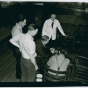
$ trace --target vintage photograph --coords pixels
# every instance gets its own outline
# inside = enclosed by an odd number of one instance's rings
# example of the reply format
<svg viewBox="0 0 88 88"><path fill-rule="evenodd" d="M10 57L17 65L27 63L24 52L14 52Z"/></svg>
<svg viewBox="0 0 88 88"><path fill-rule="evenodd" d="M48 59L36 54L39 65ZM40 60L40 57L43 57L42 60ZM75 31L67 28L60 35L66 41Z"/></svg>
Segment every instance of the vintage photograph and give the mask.
<svg viewBox="0 0 88 88"><path fill-rule="evenodd" d="M88 85L88 3L86 2L65 2L43 1L39 2L35 1L0 1L0 83L6 82L15 83L24 83L33 82L37 83L39 82L43 83L50 82L56 83L61 82L69 82L69 86L71 81L71 83L79 83L84 85Z"/></svg>

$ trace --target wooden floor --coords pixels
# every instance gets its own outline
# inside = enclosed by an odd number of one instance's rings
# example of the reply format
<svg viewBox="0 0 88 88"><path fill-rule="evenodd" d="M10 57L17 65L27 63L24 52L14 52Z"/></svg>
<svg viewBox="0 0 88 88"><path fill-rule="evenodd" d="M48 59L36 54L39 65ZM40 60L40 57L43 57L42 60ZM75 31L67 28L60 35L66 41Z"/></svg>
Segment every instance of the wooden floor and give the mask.
<svg viewBox="0 0 88 88"><path fill-rule="evenodd" d="M9 43L8 40L9 39L5 40L6 41L1 44L3 45L0 45L0 82L20 82L20 79L17 79L16 76L16 61L12 51L9 47Z"/></svg>
<svg viewBox="0 0 88 88"><path fill-rule="evenodd" d="M16 61L10 46L9 39L11 38L9 38L5 39L1 44L0 42L0 82L20 82L20 79L17 79L16 76ZM75 81L77 80L72 80Z"/></svg>
<svg viewBox="0 0 88 88"><path fill-rule="evenodd" d="M4 40L0 46L0 82L20 82L20 79L17 79L16 76L16 61L10 46L9 39L8 37L6 40L5 38L5 42Z"/></svg>

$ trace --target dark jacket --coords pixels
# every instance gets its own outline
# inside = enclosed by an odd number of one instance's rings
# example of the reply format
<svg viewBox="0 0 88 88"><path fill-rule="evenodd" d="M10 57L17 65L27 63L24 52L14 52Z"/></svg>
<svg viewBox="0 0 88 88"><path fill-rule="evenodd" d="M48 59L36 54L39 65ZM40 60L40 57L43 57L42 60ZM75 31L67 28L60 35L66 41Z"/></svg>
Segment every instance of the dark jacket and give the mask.
<svg viewBox="0 0 88 88"><path fill-rule="evenodd" d="M50 55L51 55L49 47L44 46L46 47L44 47L43 42L42 44L41 39L40 39L35 42L36 46L36 51L38 55L39 52L40 55L44 57L44 58L49 56Z"/></svg>

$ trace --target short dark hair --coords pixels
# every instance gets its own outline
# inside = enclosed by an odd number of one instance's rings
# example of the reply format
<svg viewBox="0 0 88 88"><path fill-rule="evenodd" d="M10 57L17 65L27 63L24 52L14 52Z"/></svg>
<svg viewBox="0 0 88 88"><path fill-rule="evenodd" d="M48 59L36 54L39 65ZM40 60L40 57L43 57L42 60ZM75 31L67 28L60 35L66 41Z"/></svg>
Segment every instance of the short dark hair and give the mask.
<svg viewBox="0 0 88 88"><path fill-rule="evenodd" d="M31 24L28 26L28 30L35 30L39 28L35 25L35 24Z"/></svg>
<svg viewBox="0 0 88 88"><path fill-rule="evenodd" d="M24 21L25 18L26 20L26 16L24 14L20 14L17 19L17 22Z"/></svg>
<svg viewBox="0 0 88 88"><path fill-rule="evenodd" d="M50 15L55 14L56 16L56 12L53 8L51 11L50 9Z"/></svg>
<svg viewBox="0 0 88 88"><path fill-rule="evenodd" d="M46 41L50 38L46 35L43 35L41 38L42 41Z"/></svg>
<svg viewBox="0 0 88 88"><path fill-rule="evenodd" d="M66 52L66 50L65 50L60 47L59 47L54 50L60 51L61 54L65 54Z"/></svg>

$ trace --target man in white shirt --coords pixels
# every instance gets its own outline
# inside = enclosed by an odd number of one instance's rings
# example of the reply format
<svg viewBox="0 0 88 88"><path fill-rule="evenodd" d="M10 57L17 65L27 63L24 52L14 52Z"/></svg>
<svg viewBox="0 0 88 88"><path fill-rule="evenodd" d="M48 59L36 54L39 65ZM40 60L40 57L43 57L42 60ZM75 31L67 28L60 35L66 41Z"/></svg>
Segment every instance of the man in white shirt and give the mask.
<svg viewBox="0 0 88 88"><path fill-rule="evenodd" d="M24 16L20 18L20 16L15 25L15 27L14 25L11 31L12 37L13 37L21 33L23 33L22 29L26 24L26 19L24 15L21 16Z"/></svg>
<svg viewBox="0 0 88 88"><path fill-rule="evenodd" d="M16 25L15 23L15 27L14 25L11 31L12 38L22 33L23 33L22 29L26 24L26 19L24 15L22 14L20 14L18 19L17 20ZM21 77L21 73L20 62L21 54L18 47L17 47L13 45L12 48L14 55L16 59L16 78L20 79Z"/></svg>
<svg viewBox="0 0 88 88"><path fill-rule="evenodd" d="M66 36L60 24L60 23L56 18L56 14L57 13L53 12L52 11L50 19L47 19L44 23L42 31L42 37L44 35L48 35L49 36L49 40L54 40L50 43L55 43L56 37L56 31L57 27L58 29L63 36Z"/></svg>
<svg viewBox="0 0 88 88"><path fill-rule="evenodd" d="M21 53L21 73L22 71L21 76L21 82L34 82L36 77L36 70L38 70L38 67L36 63L35 56L36 56L35 51L36 45L35 47L35 42L33 41L33 37L37 34L38 30L38 28L37 30L35 24L30 24L28 28L28 32L25 34L21 34L16 36L11 39L10 40L11 43L19 48Z"/></svg>

